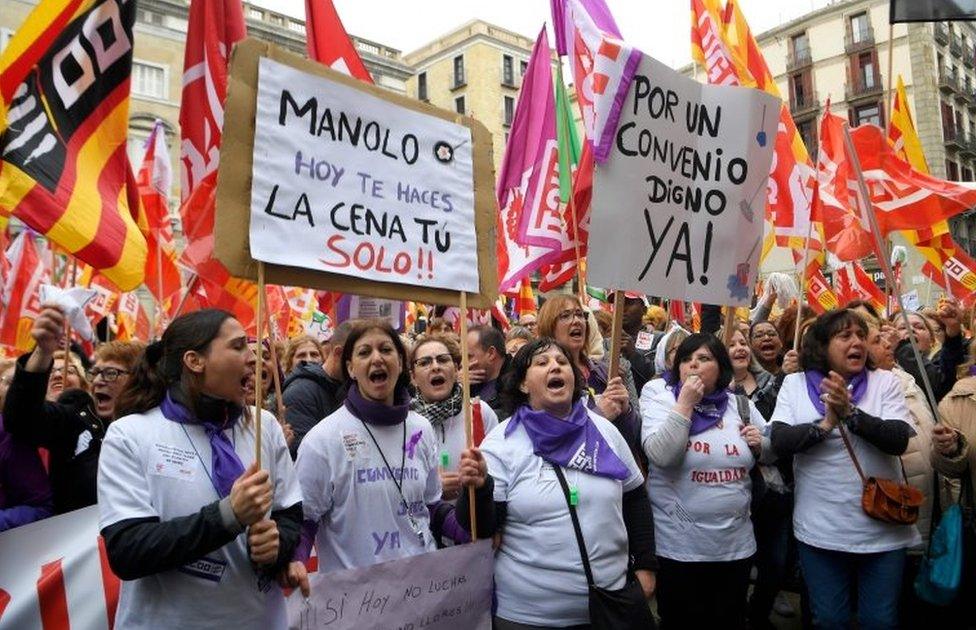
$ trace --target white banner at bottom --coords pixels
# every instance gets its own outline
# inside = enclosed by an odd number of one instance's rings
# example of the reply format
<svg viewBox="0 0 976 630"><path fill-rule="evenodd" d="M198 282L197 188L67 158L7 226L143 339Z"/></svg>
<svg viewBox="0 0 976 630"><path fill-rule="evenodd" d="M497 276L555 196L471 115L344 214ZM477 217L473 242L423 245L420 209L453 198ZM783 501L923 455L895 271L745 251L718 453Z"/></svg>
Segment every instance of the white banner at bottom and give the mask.
<svg viewBox="0 0 976 630"><path fill-rule="evenodd" d="M310 576L312 593L307 604L298 590L288 598L289 626L295 630L389 630L490 629L493 556L490 539L475 543L456 546L434 552L351 570L329 573L315 573Z"/></svg>

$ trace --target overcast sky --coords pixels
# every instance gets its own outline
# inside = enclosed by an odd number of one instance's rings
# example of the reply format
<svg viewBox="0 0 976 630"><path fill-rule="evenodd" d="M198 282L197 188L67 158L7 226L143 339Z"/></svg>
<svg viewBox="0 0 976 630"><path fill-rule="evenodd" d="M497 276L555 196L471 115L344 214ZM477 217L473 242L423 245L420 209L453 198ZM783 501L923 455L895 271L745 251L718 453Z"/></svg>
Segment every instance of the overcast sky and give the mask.
<svg viewBox="0 0 976 630"><path fill-rule="evenodd" d="M415 49L471 19L478 18L533 38L549 17L549 0L333 0L348 32L407 52ZM645 52L674 67L679 67L689 62L690 1L686 0L607 0L625 39ZM761 32L827 4L829 0L739 0L755 34ZM253 0L257 4L298 17L304 17L305 0Z"/></svg>

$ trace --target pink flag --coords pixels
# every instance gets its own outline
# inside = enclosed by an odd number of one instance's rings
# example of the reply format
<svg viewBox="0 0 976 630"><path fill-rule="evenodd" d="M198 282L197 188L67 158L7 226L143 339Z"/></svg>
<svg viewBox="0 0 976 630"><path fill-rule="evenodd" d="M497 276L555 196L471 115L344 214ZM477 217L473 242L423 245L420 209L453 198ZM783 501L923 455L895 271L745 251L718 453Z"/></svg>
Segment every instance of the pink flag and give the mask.
<svg viewBox="0 0 976 630"><path fill-rule="evenodd" d="M566 0L563 8L562 36L573 72L574 82L586 136L593 146L594 158L598 164L604 162L609 155L620 114L632 81L640 62L641 52L624 42L608 8L603 0Z"/></svg>
<svg viewBox="0 0 976 630"><path fill-rule="evenodd" d="M544 27L538 36L523 82L503 162L498 176L497 195L500 210L497 249L501 292L510 291L516 287L521 277L533 272L560 250L557 233L546 238L554 216L556 229L560 230L558 200L558 160L555 118L555 99L552 88L551 55L546 31Z"/></svg>

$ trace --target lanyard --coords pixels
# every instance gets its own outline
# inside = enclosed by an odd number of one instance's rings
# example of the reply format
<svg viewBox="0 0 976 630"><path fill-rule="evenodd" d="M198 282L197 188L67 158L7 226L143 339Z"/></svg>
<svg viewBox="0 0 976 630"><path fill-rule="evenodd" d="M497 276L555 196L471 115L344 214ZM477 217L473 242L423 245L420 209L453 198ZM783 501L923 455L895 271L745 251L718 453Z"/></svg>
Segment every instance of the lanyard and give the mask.
<svg viewBox="0 0 976 630"><path fill-rule="evenodd" d="M176 423L179 424L198 459L219 499L223 498L218 490L211 473L208 469L196 446L185 427L185 423ZM236 450L236 435L233 425L232 428L232 441L235 452Z"/></svg>
<svg viewBox="0 0 976 630"><path fill-rule="evenodd" d="M406 501L402 488L402 479L404 474L406 447L406 420L402 421L403 431L403 444L401 464L401 480L397 481L393 470L368 425L361 419L359 419L367 431L380 455L388 472L400 495L405 511L409 516L409 506Z"/></svg>

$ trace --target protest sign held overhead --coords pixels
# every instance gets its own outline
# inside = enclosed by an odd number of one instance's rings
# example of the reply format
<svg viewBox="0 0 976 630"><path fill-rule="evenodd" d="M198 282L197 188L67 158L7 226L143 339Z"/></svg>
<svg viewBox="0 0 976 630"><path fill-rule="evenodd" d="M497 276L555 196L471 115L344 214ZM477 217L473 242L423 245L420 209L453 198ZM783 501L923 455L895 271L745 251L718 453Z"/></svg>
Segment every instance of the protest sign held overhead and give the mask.
<svg viewBox="0 0 976 630"><path fill-rule="evenodd" d="M288 600L290 628L300 630L328 629L333 630L363 630L397 628L404 630L464 628L474 630L489 629L491 625L493 554L490 541L485 540L472 544L455 546L438 551L350 570L315 574L311 578L311 598L306 602L296 590Z"/></svg>
<svg viewBox="0 0 976 630"><path fill-rule="evenodd" d="M681 300L733 305L749 305L756 278L763 228L765 194L779 114L780 100L754 89L700 85L645 55L629 91L608 161L596 167L590 241L589 282Z"/></svg>
<svg viewBox="0 0 976 630"><path fill-rule="evenodd" d="M240 119L255 119L255 128L226 129L223 150L230 163L222 162L219 180L216 254L235 276L255 278L257 260L267 264L269 282L343 291L401 300L419 298L436 303L457 303L458 291L472 293L472 306L490 307L498 284L490 249L494 246L494 207L492 187L490 136L481 124L362 83L264 43L248 40L235 48L227 110ZM250 229L243 235L239 228L246 222Z"/></svg>

